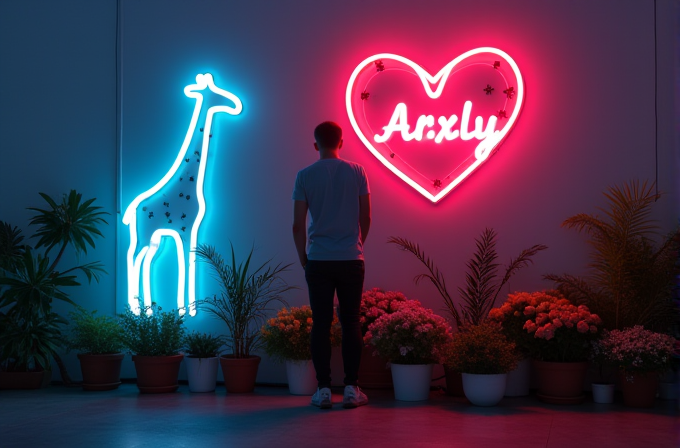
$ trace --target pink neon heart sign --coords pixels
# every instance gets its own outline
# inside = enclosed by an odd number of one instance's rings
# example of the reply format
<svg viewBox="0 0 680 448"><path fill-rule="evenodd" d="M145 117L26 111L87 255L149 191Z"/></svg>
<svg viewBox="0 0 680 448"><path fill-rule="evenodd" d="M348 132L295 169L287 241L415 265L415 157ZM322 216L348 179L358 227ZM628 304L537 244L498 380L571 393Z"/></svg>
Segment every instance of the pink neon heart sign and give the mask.
<svg viewBox="0 0 680 448"><path fill-rule="evenodd" d="M433 202L437 202L481 166L498 147L517 121L525 96L522 76L514 60L504 52L495 48L485 47L469 51L452 60L434 76L409 59L393 54L377 54L366 59L357 66L350 78L346 93L346 107L353 128L366 147L391 171L421 194Z"/></svg>

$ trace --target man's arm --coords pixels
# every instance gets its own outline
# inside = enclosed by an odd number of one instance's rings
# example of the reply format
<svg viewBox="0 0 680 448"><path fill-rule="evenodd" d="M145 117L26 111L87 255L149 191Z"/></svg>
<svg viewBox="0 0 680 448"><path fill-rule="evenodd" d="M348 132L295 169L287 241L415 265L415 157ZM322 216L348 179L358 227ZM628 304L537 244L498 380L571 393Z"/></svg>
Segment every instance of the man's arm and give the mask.
<svg viewBox="0 0 680 448"><path fill-rule="evenodd" d="M304 269L307 263L307 257L306 250L307 236L306 223L308 207L307 202L295 200L294 202L293 219L293 223L292 228L295 245L301 265Z"/></svg>
<svg viewBox="0 0 680 448"><path fill-rule="evenodd" d="M369 194L359 196L360 211L359 212L359 222L361 234L361 239L362 245L364 244L366 239L369 232L371 221L371 209L370 194Z"/></svg>

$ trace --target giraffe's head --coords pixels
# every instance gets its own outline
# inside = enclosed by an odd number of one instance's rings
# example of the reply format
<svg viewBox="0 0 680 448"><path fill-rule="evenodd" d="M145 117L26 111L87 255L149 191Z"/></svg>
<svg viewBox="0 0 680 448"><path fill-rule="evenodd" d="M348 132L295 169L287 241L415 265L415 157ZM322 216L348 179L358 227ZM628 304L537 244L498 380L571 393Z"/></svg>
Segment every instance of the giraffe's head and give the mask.
<svg viewBox="0 0 680 448"><path fill-rule="evenodd" d="M233 115L237 115L241 113L243 107L240 99L235 95L225 90L219 88L215 85L213 77L209 72L204 74L198 74L196 77L196 84L189 85L185 87L184 92L187 97L197 99L202 97L201 91L208 89L214 93L230 100L235 105L231 106L214 106L212 109L214 113L219 112L224 112Z"/></svg>

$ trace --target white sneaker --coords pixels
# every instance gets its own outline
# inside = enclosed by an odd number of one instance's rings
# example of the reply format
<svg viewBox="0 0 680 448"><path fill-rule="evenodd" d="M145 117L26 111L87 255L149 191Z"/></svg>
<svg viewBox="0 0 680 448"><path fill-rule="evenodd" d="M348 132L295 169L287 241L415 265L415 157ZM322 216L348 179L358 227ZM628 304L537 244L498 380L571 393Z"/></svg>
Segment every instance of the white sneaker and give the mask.
<svg viewBox="0 0 680 448"><path fill-rule="evenodd" d="M368 399L366 395L362 392L358 386L353 386L349 385L345 386L343 398L343 408L354 408L368 404Z"/></svg>
<svg viewBox="0 0 680 448"><path fill-rule="evenodd" d="M311 404L318 407L322 409L330 409L332 406L331 392L330 388L318 388L314 394L311 399Z"/></svg>

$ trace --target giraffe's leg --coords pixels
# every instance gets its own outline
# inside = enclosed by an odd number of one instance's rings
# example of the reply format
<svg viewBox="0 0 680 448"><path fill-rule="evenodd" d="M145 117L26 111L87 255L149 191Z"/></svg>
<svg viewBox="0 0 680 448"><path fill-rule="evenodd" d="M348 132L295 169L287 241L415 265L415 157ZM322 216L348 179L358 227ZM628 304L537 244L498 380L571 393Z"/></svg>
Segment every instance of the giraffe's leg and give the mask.
<svg viewBox="0 0 680 448"><path fill-rule="evenodd" d="M128 303L133 312L138 315L140 311L140 283L141 277L140 275L143 261L149 249L149 246L144 246L137 255L132 262L128 262Z"/></svg>
<svg viewBox="0 0 680 448"><path fill-rule="evenodd" d="M150 246L143 263L143 281L144 301L146 308L152 305L151 295L151 264L160 246L163 237L170 237L174 240L176 251L176 260L178 264L177 304L178 311L181 316L185 313L185 307L184 298L186 275L185 269L184 246L181 238L177 231L169 229L159 229L154 232L151 238Z"/></svg>

